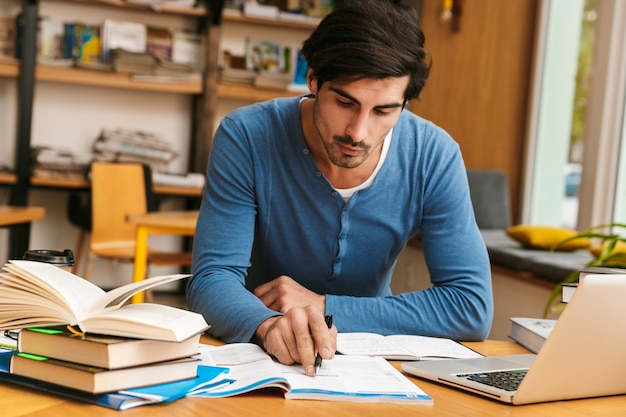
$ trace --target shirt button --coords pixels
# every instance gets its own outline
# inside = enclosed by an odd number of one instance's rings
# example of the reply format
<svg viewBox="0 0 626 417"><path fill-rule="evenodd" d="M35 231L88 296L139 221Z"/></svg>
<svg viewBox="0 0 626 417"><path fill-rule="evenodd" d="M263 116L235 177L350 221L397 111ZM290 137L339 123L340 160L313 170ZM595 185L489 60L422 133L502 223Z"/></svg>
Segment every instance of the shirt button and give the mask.
<svg viewBox="0 0 626 417"><path fill-rule="evenodd" d="M304 150L303 148L303 153L304 155L308 155L309 154L309 150L305 148Z"/></svg>
<svg viewBox="0 0 626 417"><path fill-rule="evenodd" d="M317 172L314 174L318 177L321 177L322 175L322 173L318 171L319 172Z"/></svg>

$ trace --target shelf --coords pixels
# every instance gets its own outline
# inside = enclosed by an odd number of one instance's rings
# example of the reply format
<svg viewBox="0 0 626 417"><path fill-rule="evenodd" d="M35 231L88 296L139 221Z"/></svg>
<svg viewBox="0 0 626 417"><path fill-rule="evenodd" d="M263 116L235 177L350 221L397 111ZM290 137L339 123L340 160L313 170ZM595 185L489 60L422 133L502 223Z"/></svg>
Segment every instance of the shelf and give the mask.
<svg viewBox="0 0 626 417"><path fill-rule="evenodd" d="M132 80L129 74L108 72L85 69L60 67L41 65L37 65L35 72L35 79L39 81L114 88L149 91L177 93L182 94L203 94L203 88L201 80L195 80L180 82L148 82ZM0 76L11 77L17 77L19 70L19 64L11 62L0 62Z"/></svg>
<svg viewBox="0 0 626 417"><path fill-rule="evenodd" d="M34 187L70 190L87 190L90 186L89 180L81 178L60 178L40 177L32 176L30 179L30 185ZM202 195L203 187L177 186L161 184L153 184L153 190L155 194L162 195L188 197L197 197ZM15 184L17 180L16 175L12 173L0 172L0 185L11 185Z"/></svg>
<svg viewBox="0 0 626 417"><path fill-rule="evenodd" d="M299 96L305 94L305 92L290 91L277 89L261 88L255 87L251 85L231 83L220 83L217 87L217 94L219 98L242 100L254 102L261 101L266 101L275 98L282 97Z"/></svg>
<svg viewBox="0 0 626 417"><path fill-rule="evenodd" d="M9 77L14 78L18 76L19 71L19 67L17 63L17 61L0 61L0 76L3 77Z"/></svg>
<svg viewBox="0 0 626 417"><path fill-rule="evenodd" d="M120 0L46 0L51 1L67 3L79 3L89 5L96 5L119 8L130 10L135 10L145 12L150 11L156 13L161 13L194 16L207 16L207 10L201 7L191 7L193 8L171 6L165 5L159 7L158 10L147 4L135 4Z"/></svg>
<svg viewBox="0 0 626 417"><path fill-rule="evenodd" d="M227 12L225 8L221 18L225 21L247 24L265 25L267 26L289 28L307 30L312 30L316 28L319 22L302 21L283 19L266 18L245 16L240 14L236 14L236 12Z"/></svg>
<svg viewBox="0 0 626 417"><path fill-rule="evenodd" d="M8 185L12 185L16 183L17 182L17 178L15 174L7 172L0 172L0 184Z"/></svg>

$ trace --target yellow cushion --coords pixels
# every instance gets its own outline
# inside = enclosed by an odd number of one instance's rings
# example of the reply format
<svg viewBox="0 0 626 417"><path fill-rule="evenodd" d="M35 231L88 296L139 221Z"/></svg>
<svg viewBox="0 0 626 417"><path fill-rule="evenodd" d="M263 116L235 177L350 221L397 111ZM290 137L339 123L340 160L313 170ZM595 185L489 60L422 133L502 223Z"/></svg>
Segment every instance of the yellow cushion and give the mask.
<svg viewBox="0 0 626 417"><path fill-rule="evenodd" d="M590 244L589 238L577 238L557 246L555 246L561 242L578 234L577 231L568 229L549 226L518 225L507 228L506 232L510 237L527 246L539 249L566 251L571 250L588 248Z"/></svg>
<svg viewBox="0 0 626 417"><path fill-rule="evenodd" d="M623 241L618 241L612 251L611 250L611 255L619 255L611 259L607 262L616 263L626 263L626 243L622 242ZM589 249L592 255L597 258L601 255L603 248L609 243L605 242L604 244L593 246Z"/></svg>

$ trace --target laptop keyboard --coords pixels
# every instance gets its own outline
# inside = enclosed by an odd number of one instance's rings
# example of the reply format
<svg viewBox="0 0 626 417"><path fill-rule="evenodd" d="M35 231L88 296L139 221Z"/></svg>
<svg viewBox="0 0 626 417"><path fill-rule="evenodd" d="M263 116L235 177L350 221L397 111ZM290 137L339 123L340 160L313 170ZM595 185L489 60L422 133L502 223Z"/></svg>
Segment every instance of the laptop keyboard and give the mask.
<svg viewBox="0 0 626 417"><path fill-rule="evenodd" d="M528 370L526 369L521 370L500 371L463 374L456 375L459 377L478 382L508 391L516 391Z"/></svg>

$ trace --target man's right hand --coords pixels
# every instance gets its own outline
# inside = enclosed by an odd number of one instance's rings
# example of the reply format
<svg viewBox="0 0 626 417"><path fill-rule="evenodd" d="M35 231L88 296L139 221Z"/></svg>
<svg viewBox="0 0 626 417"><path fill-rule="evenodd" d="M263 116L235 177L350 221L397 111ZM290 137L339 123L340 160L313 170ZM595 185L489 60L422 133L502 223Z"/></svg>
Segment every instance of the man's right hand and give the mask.
<svg viewBox="0 0 626 417"><path fill-rule="evenodd" d="M265 350L283 364L301 363L306 374L310 376L315 376L315 357L318 352L323 359L333 359L336 349L337 328L333 326L330 330L327 326L324 316L317 308L310 306L299 308L293 308L283 315L272 317L263 322L257 329L255 336Z"/></svg>

